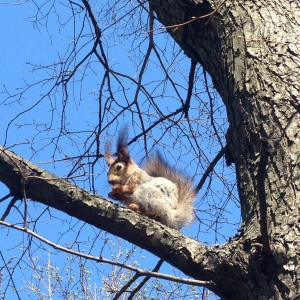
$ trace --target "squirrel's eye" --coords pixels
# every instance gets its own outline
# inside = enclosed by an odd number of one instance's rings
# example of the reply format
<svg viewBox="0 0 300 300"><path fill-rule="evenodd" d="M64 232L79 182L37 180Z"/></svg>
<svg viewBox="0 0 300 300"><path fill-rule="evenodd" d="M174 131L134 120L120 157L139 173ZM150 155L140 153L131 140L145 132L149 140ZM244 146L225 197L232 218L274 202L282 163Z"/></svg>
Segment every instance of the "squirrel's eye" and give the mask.
<svg viewBox="0 0 300 300"><path fill-rule="evenodd" d="M118 164L116 167L118 171L122 169L122 165Z"/></svg>

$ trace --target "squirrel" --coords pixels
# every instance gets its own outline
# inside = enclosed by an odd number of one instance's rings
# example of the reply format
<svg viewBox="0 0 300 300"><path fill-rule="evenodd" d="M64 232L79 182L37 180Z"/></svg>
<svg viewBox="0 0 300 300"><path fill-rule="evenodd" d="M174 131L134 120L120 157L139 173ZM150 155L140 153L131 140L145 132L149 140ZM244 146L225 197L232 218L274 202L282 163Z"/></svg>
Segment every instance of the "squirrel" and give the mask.
<svg viewBox="0 0 300 300"><path fill-rule="evenodd" d="M112 186L112 191L107 195L111 198L125 204L129 208L137 212L147 216L175 229L180 229L183 225L187 225L192 222L194 215L194 211L193 202L196 196L196 193L193 187L193 181L179 171L169 165L162 157L159 152L148 159L141 169L130 156L127 146L127 136L128 130L124 127L119 133L117 144L117 159L111 153L111 143L106 143L104 157L109 167L108 174L108 181Z"/></svg>

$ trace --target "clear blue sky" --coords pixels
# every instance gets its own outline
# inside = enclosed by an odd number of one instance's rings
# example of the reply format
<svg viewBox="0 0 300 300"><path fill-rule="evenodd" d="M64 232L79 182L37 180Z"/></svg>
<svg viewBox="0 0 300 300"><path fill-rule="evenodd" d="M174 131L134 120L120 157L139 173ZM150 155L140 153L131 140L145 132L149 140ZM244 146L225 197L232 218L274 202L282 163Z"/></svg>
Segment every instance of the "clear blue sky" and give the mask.
<svg viewBox="0 0 300 300"><path fill-rule="evenodd" d="M55 150L50 139L55 135L44 130L50 122L54 122L53 132L59 128L59 114L50 115L54 106L60 102L49 101L45 98L39 102L41 95L52 86L46 82L35 86L20 98L16 97L8 98L8 92L12 95L21 91L15 89L37 82L47 76L47 71L42 69L32 72L32 63L38 66L53 64L70 46L70 37L72 33L67 26L58 31L54 16L48 25L48 33L43 27L35 28L34 24L25 19L34 15L35 7L32 3L24 5L0 5L0 36L1 40L0 57L1 68L0 73L1 88L0 101L0 143L8 147L19 144L13 147L13 151L29 159L50 171L60 176L65 176L70 168L67 162L55 164L51 163L42 163L64 158L66 156L78 155L82 150L78 146L83 135L78 133L74 142L62 137L61 149ZM82 244L86 243L86 249L92 252L101 249L103 241L108 237L103 232L95 243L92 249L87 241L96 237L99 231L87 225L82 226L78 221L55 211L49 211L40 205L29 203L30 216L33 220L39 215L38 231L54 242L69 243L74 240L74 236L79 232L79 239ZM95 115L97 111L93 97L93 92L99 88L99 78L103 75L101 69L97 67L85 73L86 78L84 86L74 88L74 94L81 93L81 100L74 99L74 103L68 107L68 126L73 130L80 130L83 125L86 130L91 130L95 124L96 120ZM199 223L195 222L192 226L182 231L208 244L226 241L222 236L233 236L236 225L230 226L214 223L211 228L201 225L198 235ZM5 244L0 246L1 251L7 260L13 257L20 257L23 245L30 245L28 237L22 234L0 229L1 241L5 236ZM111 34L108 30L106 43L110 48L116 69L123 71L134 72L131 64L134 59L133 54L127 51L122 44L118 45L112 38ZM212 202L208 199L200 209L209 212L203 219L208 217L213 205L219 206L219 212L223 212L222 192L223 188L216 179L213 188L215 194ZM119 249L135 249L132 245L123 241L109 237L110 245L105 253L108 257L111 255L118 256ZM138 249L133 260L142 261L142 267L149 268L153 267L157 259L147 253L142 252ZM105 173L101 173L98 167L97 180L97 192L105 197L109 190ZM223 209L228 211L229 223L234 224L239 223L239 211L232 201ZM28 279L31 275L29 269L15 269L16 279L18 286L25 285L24 278ZM34 255L47 262L48 247L37 243ZM60 255L51 249L51 259L61 268L68 263L64 255ZM138 144L131 149L137 160L144 158L139 149L142 144ZM16 208L6 221L13 223L21 218ZM205 148L212 147L208 154L213 157L219 149L208 144ZM0 183L0 198L7 194L6 188ZM97 282L101 276L92 264L92 268L96 275L92 279ZM152 66L150 74L155 82L155 75L158 71ZM8 201L0 203L0 213L6 208ZM76 182L87 189L89 183L80 180ZM111 267L99 271L103 276L111 271ZM185 169L193 176L193 166L189 166ZM224 169L228 177L232 176L232 170ZM21 113L36 104L36 106L25 114ZM24 266L29 262L28 258L23 257ZM216 226L220 231L221 235L215 235ZM31 147L39 150L34 156ZM61 97L62 92L58 91L56 100ZM166 99L166 105L172 105L171 100ZM124 122L131 120L124 114ZM22 205L18 202L18 208L22 211ZM141 260L144 255L150 259ZM125 82L130 89L130 82ZM223 168L220 164L219 168L220 172ZM197 182L202 174L198 174ZM119 259L124 259L124 253ZM101 160L102 168L105 163ZM215 199L220 199L218 204Z"/></svg>

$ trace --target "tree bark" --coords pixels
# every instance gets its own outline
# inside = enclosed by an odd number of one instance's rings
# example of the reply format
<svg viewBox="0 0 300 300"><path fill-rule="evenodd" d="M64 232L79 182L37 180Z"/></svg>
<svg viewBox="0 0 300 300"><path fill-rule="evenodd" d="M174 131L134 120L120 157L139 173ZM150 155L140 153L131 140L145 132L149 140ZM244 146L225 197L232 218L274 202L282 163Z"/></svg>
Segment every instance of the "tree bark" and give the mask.
<svg viewBox="0 0 300 300"><path fill-rule="evenodd" d="M231 1L149 0L158 17L186 54L198 61L211 76L214 84L226 105L230 127L227 138L228 145L236 166L243 222L243 238L249 237L250 245L254 245L256 240L262 251L251 250L247 280L253 284L251 293L251 284L248 285L250 299L263 299L276 298L291 299L300 297L300 289L299 285L300 271L297 267L299 258L299 205L300 197L299 162L300 136L299 132L300 116L300 70L299 34L300 22L300 5L298 1ZM262 267L266 263L270 267L272 261L273 274ZM240 279L232 288L245 283ZM235 299L246 299L236 293Z"/></svg>
<svg viewBox="0 0 300 300"><path fill-rule="evenodd" d="M300 105L299 101L300 63L299 42L300 3L293 1L238 1L149 0L159 19L165 25L170 33L186 53L201 64L210 75L226 106L230 126L227 137L228 145L236 166L243 224L240 236L223 245L207 247L161 224L112 203L75 186L39 168L4 148L0 148L0 179L10 190L12 196L31 199L60 210L70 215L125 239L155 254L193 278L209 281L209 288L223 299L300 299L300 272L298 265L300 244L299 211L300 188L299 173L299 143Z"/></svg>
<svg viewBox="0 0 300 300"><path fill-rule="evenodd" d="M238 278L247 278L247 261L245 257L243 248L248 242L238 244L234 240L223 246L206 247L194 240L185 236L178 231L167 227L160 223L138 214L133 211L115 204L76 186L34 165L30 162L12 152L0 147L0 179L10 190L11 195L21 199L25 197L59 210L71 216L75 217L96 227L118 236L143 248L162 258L186 274L196 279L208 281L206 286L216 293L227 297L231 298L232 291L228 289ZM232 276L225 278L226 272L231 272ZM221 281L220 285L215 282Z"/></svg>

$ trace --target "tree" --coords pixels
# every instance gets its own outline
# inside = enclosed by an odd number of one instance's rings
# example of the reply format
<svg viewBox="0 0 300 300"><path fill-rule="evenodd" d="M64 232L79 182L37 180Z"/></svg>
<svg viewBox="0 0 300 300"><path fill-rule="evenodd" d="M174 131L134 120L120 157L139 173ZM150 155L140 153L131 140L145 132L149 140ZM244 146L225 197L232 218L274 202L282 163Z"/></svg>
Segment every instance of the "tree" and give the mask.
<svg viewBox="0 0 300 300"><path fill-rule="evenodd" d="M300 3L293 1L270 1L266 2L236 1L203 1L177 0L138 2L124 13L122 17L140 16L138 29L130 23L123 24L130 34L124 38L133 39L132 47L141 50L141 44L135 44L134 39L142 32L147 32L148 48L141 60L138 56L144 53L134 52L136 61L141 63L136 77L130 77L114 69L107 55L101 26L98 19L109 11L117 21L118 27L122 18L118 15L121 2L116 1L110 8L107 4L97 10L87 0L80 3L69 2L73 17L82 14L90 27L90 35L82 24L81 33L74 40L74 46L56 68L56 81L47 96L51 100L54 92L62 94L61 117L62 128L55 140L56 151L63 151L58 140L67 137L76 145L75 130L71 133L66 122L67 103L70 99L68 84L78 82L83 85L73 93L84 91L84 76L99 70L93 66L93 59L100 63L105 71L96 94L99 105L98 124L88 132L83 153L74 163L67 177L72 179L78 170L86 170L85 163L92 174L101 154L99 139L104 135L106 127L126 111L140 119L131 118L140 125L140 130L130 143L143 139L145 156L155 144L163 143L164 131L150 143L148 138L154 135L153 128L165 129L173 125L179 136L174 136L174 145L180 145L182 154L190 148L195 155L190 161L196 175L199 167L210 172L221 155L226 155L227 163L235 165L242 224L239 234L223 244L208 246L135 213L115 205L43 170L1 147L0 180L9 188L11 200L4 214L6 218L17 199L23 199L24 209L24 230L28 232L26 216L27 198L57 209L96 227L118 236L155 254L214 292L223 299L299 299L300 292L298 263L299 229L298 223L299 181L299 82L300 78L298 40L300 13ZM200 142L202 132L197 129L191 114L195 98L204 111L206 106L213 133L208 136L218 142L220 152L211 165L208 160L197 164L197 150L203 156ZM223 125L218 124L210 113L215 107L211 89L207 88L209 105L202 101L198 93L197 62L207 71L226 108L229 126L224 144ZM178 53L169 61L165 53L169 48L160 48L154 38L156 17L191 60L189 70L178 69ZM176 109L170 110L157 101L158 96L167 96L171 85L178 100ZM155 62L159 65L156 71L164 76L164 80L144 83L143 79L150 65ZM172 66L186 77L186 81L181 87L172 72ZM126 105L120 103L116 97L121 94L126 100ZM91 191L95 191L94 179L90 179ZM128 92L130 84L136 86L133 93ZM140 98L147 106L147 114L142 107ZM230 192L231 186L224 181L225 186ZM83 55L86 46L91 50ZM17 95L10 96L6 99L16 99ZM113 90L117 82L120 89ZM157 121L153 116L153 112L159 117ZM2 222L5 226L18 227ZM36 24L44 19L37 18ZM60 21L62 27L68 24ZM166 153L170 149L165 145Z"/></svg>

